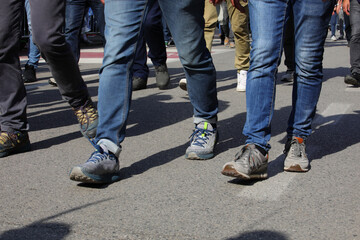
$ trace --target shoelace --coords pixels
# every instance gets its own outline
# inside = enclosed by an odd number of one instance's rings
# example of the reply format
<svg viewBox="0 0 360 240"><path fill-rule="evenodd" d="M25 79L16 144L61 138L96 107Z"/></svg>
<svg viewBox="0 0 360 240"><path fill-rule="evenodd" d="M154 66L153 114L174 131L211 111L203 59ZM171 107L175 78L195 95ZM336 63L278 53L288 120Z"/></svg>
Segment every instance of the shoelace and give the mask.
<svg viewBox="0 0 360 240"><path fill-rule="evenodd" d="M210 136L215 133L215 130L211 130L203 129L196 127L195 128L195 129L191 136L190 137L190 143L191 141L193 145L198 145L196 146L204 147L204 143L205 145L209 139L208 135L209 136Z"/></svg>
<svg viewBox="0 0 360 240"><path fill-rule="evenodd" d="M297 140L293 139L291 142L290 146L290 150L294 156L300 157L304 154L302 152L303 148L303 145L298 142Z"/></svg>
<svg viewBox="0 0 360 240"><path fill-rule="evenodd" d="M235 158L235 162L238 162L243 165L247 165L251 168L250 169L258 168L260 164L261 166L261 161L257 160L259 159L255 157L253 153L253 149L247 146L246 146L242 148L242 150L238 153L236 154Z"/></svg>
<svg viewBox="0 0 360 240"><path fill-rule="evenodd" d="M88 100L87 102L76 111L75 114L78 119L79 123L82 125L86 124L86 128L84 129L87 129L89 125L93 122L94 122L97 117L97 111L92 105L91 103L90 105Z"/></svg>
<svg viewBox="0 0 360 240"><path fill-rule="evenodd" d="M88 160L87 162L91 162L96 163L100 162L108 157L109 154L105 152L104 151L100 146L95 143L95 140L94 140L87 138L89 141L93 146L96 150L96 151L92 153L92 154Z"/></svg>
<svg viewBox="0 0 360 240"><path fill-rule="evenodd" d="M0 137L0 144L1 144L5 145L4 144L9 141L10 141L12 145L13 143L18 141L18 137L17 134L13 134L5 132L1 132Z"/></svg>

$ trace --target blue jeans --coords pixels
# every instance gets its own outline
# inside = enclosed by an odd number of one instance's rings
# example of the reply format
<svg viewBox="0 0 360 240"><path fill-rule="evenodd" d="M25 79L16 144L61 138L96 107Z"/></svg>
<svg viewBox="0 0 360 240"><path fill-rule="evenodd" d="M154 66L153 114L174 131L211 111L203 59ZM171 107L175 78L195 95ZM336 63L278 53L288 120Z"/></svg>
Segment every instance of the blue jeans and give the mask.
<svg viewBox="0 0 360 240"><path fill-rule="evenodd" d="M243 132L247 138L246 143L253 143L262 147L266 150L270 149L269 141L271 136L271 122L274 110L276 81L275 83L277 69L282 47L287 4L288 0L249 0L250 25L252 30L252 43L250 59L250 67L247 77L246 102L247 106L247 117ZM295 75L293 87L292 111L289 118L287 133L289 137L293 136L305 138L311 134L311 125L315 112L322 85L322 63L326 34L334 2L330 1L324 2L320 0L290 0L293 8L295 41Z"/></svg>
<svg viewBox="0 0 360 240"><path fill-rule="evenodd" d="M339 15L335 12L331 17L330 22L331 32L331 36L336 36L336 29L337 31L336 27L338 16Z"/></svg>
<svg viewBox="0 0 360 240"><path fill-rule="evenodd" d="M66 0L65 27L65 33L66 41L69 43L76 60L79 61L80 55L80 35L84 17L86 13L87 7L90 6L93 12L99 28L100 35L104 37L104 24L105 26L104 17L104 7L100 0Z"/></svg>
<svg viewBox="0 0 360 240"><path fill-rule="evenodd" d="M29 32L29 45L28 60L26 64L34 66L35 69L37 69L39 60L40 58L40 52L38 48L33 42L32 36L32 32L30 12L30 7L29 0L25 0L25 6L27 17L28 26Z"/></svg>
<svg viewBox="0 0 360 240"><path fill-rule="evenodd" d="M132 90L132 66L138 38L141 30L142 24L146 16L148 0L107 0L105 6L105 17L106 23L105 32L106 42L102 67L100 71L100 79L98 97L99 124L97 130L96 141L107 140L107 147L114 153L125 137L126 122L128 117ZM216 86L216 73L211 56L206 47L203 35L204 21L203 17L204 5L204 0L184 0L180 1L166 0L158 0L164 16L174 38L187 80L189 97L194 109L194 122L198 123L205 120L215 124L218 111L218 106Z"/></svg>

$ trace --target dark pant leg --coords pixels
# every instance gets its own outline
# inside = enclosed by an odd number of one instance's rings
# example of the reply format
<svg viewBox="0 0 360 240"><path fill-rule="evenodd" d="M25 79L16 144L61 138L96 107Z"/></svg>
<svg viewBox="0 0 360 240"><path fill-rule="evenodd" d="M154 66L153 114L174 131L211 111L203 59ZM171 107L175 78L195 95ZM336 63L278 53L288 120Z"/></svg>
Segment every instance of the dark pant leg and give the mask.
<svg viewBox="0 0 360 240"><path fill-rule="evenodd" d="M350 42L351 34L351 30L350 19L348 15L344 13L344 17L345 29L346 41L347 39L348 43Z"/></svg>
<svg viewBox="0 0 360 240"><path fill-rule="evenodd" d="M65 100L67 100L73 108L79 107L85 103L89 97L87 88L81 76L78 65L69 46L65 40L65 36L61 33L64 25L65 9L65 0L30 0L31 12L31 18L33 29L33 37L35 44L37 44L50 68L51 72L57 83L61 94Z"/></svg>
<svg viewBox="0 0 360 240"><path fill-rule="evenodd" d="M288 7L288 16L286 19L286 23L284 35L284 52L285 58L284 63L287 67L288 70L293 71L295 70L295 65L294 61L295 61L294 51L295 45L294 46L295 41L294 36L294 22L292 9Z"/></svg>
<svg viewBox="0 0 360 240"><path fill-rule="evenodd" d="M135 54L132 68L134 77L138 77L143 79L146 80L148 79L149 71L149 69L147 65L147 58L146 47L143 28L142 30L141 30L139 37Z"/></svg>
<svg viewBox="0 0 360 240"><path fill-rule="evenodd" d="M26 97L26 92L22 78L19 59L20 39L20 24L23 19L24 1L14 0L1 1L0 14L0 92L0 127L1 131L13 132L13 130L17 130L24 131L28 129L26 114L26 108L27 104Z"/></svg>
<svg viewBox="0 0 360 240"><path fill-rule="evenodd" d="M148 56L153 61L154 66L158 66L166 63L167 58L166 51L165 43L162 25L162 13L158 2L157 0L149 3L149 10L146 18L144 24L144 34L145 40L149 48Z"/></svg>
<svg viewBox="0 0 360 240"><path fill-rule="evenodd" d="M351 71L352 73L356 72L356 73L360 74L360 4L359 2L355 0L351 0L350 7L351 5L350 12L351 36L350 45L350 59Z"/></svg>

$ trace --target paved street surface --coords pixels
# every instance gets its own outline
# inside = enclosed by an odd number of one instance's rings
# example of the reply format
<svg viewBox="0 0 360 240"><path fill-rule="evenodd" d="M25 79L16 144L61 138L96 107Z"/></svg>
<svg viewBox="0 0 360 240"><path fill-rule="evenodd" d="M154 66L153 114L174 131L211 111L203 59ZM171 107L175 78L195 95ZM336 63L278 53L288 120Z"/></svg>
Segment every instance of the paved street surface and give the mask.
<svg viewBox="0 0 360 240"><path fill-rule="evenodd" d="M184 154L193 129L192 118L192 108L187 94L178 87L178 82L184 75L175 48L168 48L168 65L171 76L171 83L168 90L160 90L156 87L153 66L146 90L134 92L127 132L120 158L122 180L111 185L91 186L70 181L67 173L72 166L85 162L94 150L90 143L81 135L75 116L66 102L62 100L57 88L49 85L48 80L51 75L46 64L42 60L38 73L39 82L26 85L28 93L28 115L31 129L29 133L33 151L0 159L0 239L157 239L227 239L276 239L280 240L301 239L360 239L360 172L360 89L347 86L342 79L349 71L349 49L344 40L334 42L327 40L324 58L324 82L313 127L314 131L307 145L312 168L308 173L289 173L282 170L284 157L283 150L287 120L291 107L292 84L277 81L276 103L273 120L269 170L269 179L261 181L237 181L220 174L223 164L233 159L245 139L242 132L246 116L245 93L236 92L236 71L234 67L234 50L215 43L212 54L217 71L217 84L220 109L218 127L221 135L214 158L206 161L185 161ZM81 71L95 102L97 102L98 70L101 65L102 48L88 48L83 50L80 65ZM278 78L282 76L287 68L282 64L279 68ZM22 57L22 67L27 57Z"/></svg>

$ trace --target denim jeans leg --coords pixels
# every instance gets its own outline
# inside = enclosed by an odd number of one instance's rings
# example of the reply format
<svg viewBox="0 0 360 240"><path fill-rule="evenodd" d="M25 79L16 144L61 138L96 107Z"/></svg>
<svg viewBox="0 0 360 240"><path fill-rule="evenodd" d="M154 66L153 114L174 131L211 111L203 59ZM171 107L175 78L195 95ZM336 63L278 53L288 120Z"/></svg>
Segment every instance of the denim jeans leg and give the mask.
<svg viewBox="0 0 360 240"><path fill-rule="evenodd" d="M38 64L40 57L40 52L37 46L33 43L32 34L31 20L30 7L29 0L25 0L25 6L27 17L28 26L29 32L29 48L27 65L31 65L36 69L38 68Z"/></svg>
<svg viewBox="0 0 360 240"><path fill-rule="evenodd" d="M77 62L79 61L80 55L80 36L83 20L85 14L86 6L86 0L66 0L65 19L65 37L67 42L70 46L73 54Z"/></svg>
<svg viewBox="0 0 360 240"><path fill-rule="evenodd" d="M159 0L160 7L174 39L178 51L179 57L184 69L187 81L189 97L194 109L194 122L197 123L204 120L215 124L218 111L218 104L216 86L216 73L209 50L207 50L204 38L204 20L203 16L204 10L204 1L184 0L180 1L164 0Z"/></svg>
<svg viewBox="0 0 360 240"><path fill-rule="evenodd" d="M105 41L104 35L105 25L104 6L100 1L101 0L89 0L89 3L92 10L94 14L95 19L97 23L97 27L100 35Z"/></svg>
<svg viewBox="0 0 360 240"><path fill-rule="evenodd" d="M98 94L99 101L98 102L99 122L97 130L96 141L103 140L108 140L107 146L112 148L119 147L125 136L126 123L129 111L132 91L132 69L133 59L135 54L137 42L146 10L147 0L125 0L121 1L111 0L107 0L105 6L105 18L106 22L105 29L106 46L105 44L103 64L100 70L100 76Z"/></svg>
<svg viewBox="0 0 360 240"><path fill-rule="evenodd" d="M321 90L323 76L322 69L322 64L324 49L324 45L327 34L327 27L330 20L332 9L335 6L333 1L322 2L322 1L303 0L301 1L294 1L293 6L294 17L295 45L295 53L296 73L293 86L293 90L292 111L289 119L287 132L289 136L303 137L305 140L311 133L311 124L315 114L317 104Z"/></svg>
<svg viewBox="0 0 360 240"><path fill-rule="evenodd" d="M247 137L246 143L253 143L262 147L268 151L270 148L269 142L271 134L271 122L274 110L275 96L275 78L281 53L282 44L287 4L287 0L249 0L249 6L250 24L252 31L252 45L250 55L250 66L247 77L246 101L247 109L247 116L245 125L242 133Z"/></svg>

